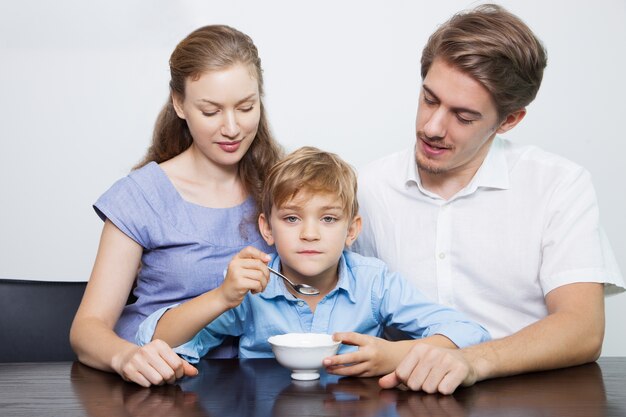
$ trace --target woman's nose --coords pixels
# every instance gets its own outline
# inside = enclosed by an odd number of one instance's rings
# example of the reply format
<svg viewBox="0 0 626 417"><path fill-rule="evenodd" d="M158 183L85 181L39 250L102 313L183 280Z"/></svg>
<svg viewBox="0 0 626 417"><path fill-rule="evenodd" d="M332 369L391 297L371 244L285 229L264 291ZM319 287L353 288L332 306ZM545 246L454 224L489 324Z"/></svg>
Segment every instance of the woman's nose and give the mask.
<svg viewBox="0 0 626 417"><path fill-rule="evenodd" d="M240 129L238 121L236 115L232 112L225 112L225 115L223 121L221 132L223 136L230 138L235 138L240 134Z"/></svg>

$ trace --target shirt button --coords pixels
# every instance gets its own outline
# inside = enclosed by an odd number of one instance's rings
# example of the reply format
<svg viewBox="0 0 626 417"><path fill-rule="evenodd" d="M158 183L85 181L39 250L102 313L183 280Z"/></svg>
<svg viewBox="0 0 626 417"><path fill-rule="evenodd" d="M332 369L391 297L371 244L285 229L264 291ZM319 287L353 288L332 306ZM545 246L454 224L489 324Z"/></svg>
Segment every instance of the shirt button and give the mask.
<svg viewBox="0 0 626 417"><path fill-rule="evenodd" d="M440 254L439 252L439 256L438 254L439 259L444 259L446 257L445 253L441 252Z"/></svg>
<svg viewBox="0 0 626 417"><path fill-rule="evenodd" d="M298 301L298 303L297 303L299 307L302 307L304 305L304 301Z"/></svg>

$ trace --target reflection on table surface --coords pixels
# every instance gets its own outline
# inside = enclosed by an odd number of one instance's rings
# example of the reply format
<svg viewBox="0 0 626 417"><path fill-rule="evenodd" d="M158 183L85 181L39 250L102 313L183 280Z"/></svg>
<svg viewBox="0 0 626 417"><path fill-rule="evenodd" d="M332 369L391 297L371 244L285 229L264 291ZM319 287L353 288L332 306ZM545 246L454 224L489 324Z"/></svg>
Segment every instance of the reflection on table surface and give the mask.
<svg viewBox="0 0 626 417"><path fill-rule="evenodd" d="M33 416L44 415L105 417L126 416L170 417L183 416L397 416L445 416L449 417L472 416L626 416L626 358L602 358L600 362L556 371L535 373L481 382L472 387L460 388L452 396L434 395L397 390L380 390L376 378L341 378L325 374L317 381L303 382L291 381L289 372L272 360L206 360L198 365L200 373L197 377L184 379L176 385L145 388L124 381L116 375L98 371L78 363L24 364L0 364L0 416Z"/></svg>
<svg viewBox="0 0 626 417"><path fill-rule="evenodd" d="M601 368L596 363L555 371L530 374L482 382L472 387L459 389L453 396L433 395L396 390L380 390L376 378L341 378L324 374L319 381L300 382L291 380L289 371L281 367L273 360L201 361L199 377L184 380L178 385L143 389L121 381L116 376L102 373L76 363L72 369L73 386L90 416L112 416L110 407L97 409L104 402L117 405L118 415L139 416L317 416L459 416L583 416L588 417L610 415L611 410L608 406Z"/></svg>

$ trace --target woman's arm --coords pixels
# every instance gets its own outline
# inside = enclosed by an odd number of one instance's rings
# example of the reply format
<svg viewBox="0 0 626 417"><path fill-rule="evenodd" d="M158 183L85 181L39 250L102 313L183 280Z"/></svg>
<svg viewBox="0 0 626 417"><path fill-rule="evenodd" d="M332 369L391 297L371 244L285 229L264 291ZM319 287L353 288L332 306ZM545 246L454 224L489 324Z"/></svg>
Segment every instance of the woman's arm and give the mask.
<svg viewBox="0 0 626 417"><path fill-rule="evenodd" d="M93 270L80 306L74 319L70 333L70 342L80 361L97 369L118 372L124 379L146 386L153 384L171 383L184 375L196 375L197 370L178 357L165 343L159 342L140 347L117 336L113 330L128 297L139 267L143 248L107 220L104 225L97 255Z"/></svg>

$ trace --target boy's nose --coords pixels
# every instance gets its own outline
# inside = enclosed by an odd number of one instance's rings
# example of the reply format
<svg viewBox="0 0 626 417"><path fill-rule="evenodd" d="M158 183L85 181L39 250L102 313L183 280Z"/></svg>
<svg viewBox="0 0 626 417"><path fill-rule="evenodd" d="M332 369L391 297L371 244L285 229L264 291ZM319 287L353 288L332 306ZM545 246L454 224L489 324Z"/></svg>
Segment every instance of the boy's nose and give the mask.
<svg viewBox="0 0 626 417"><path fill-rule="evenodd" d="M306 240L318 240L319 238L319 231L317 226L318 225L313 222L306 222L306 220L303 224L300 235L301 239Z"/></svg>

